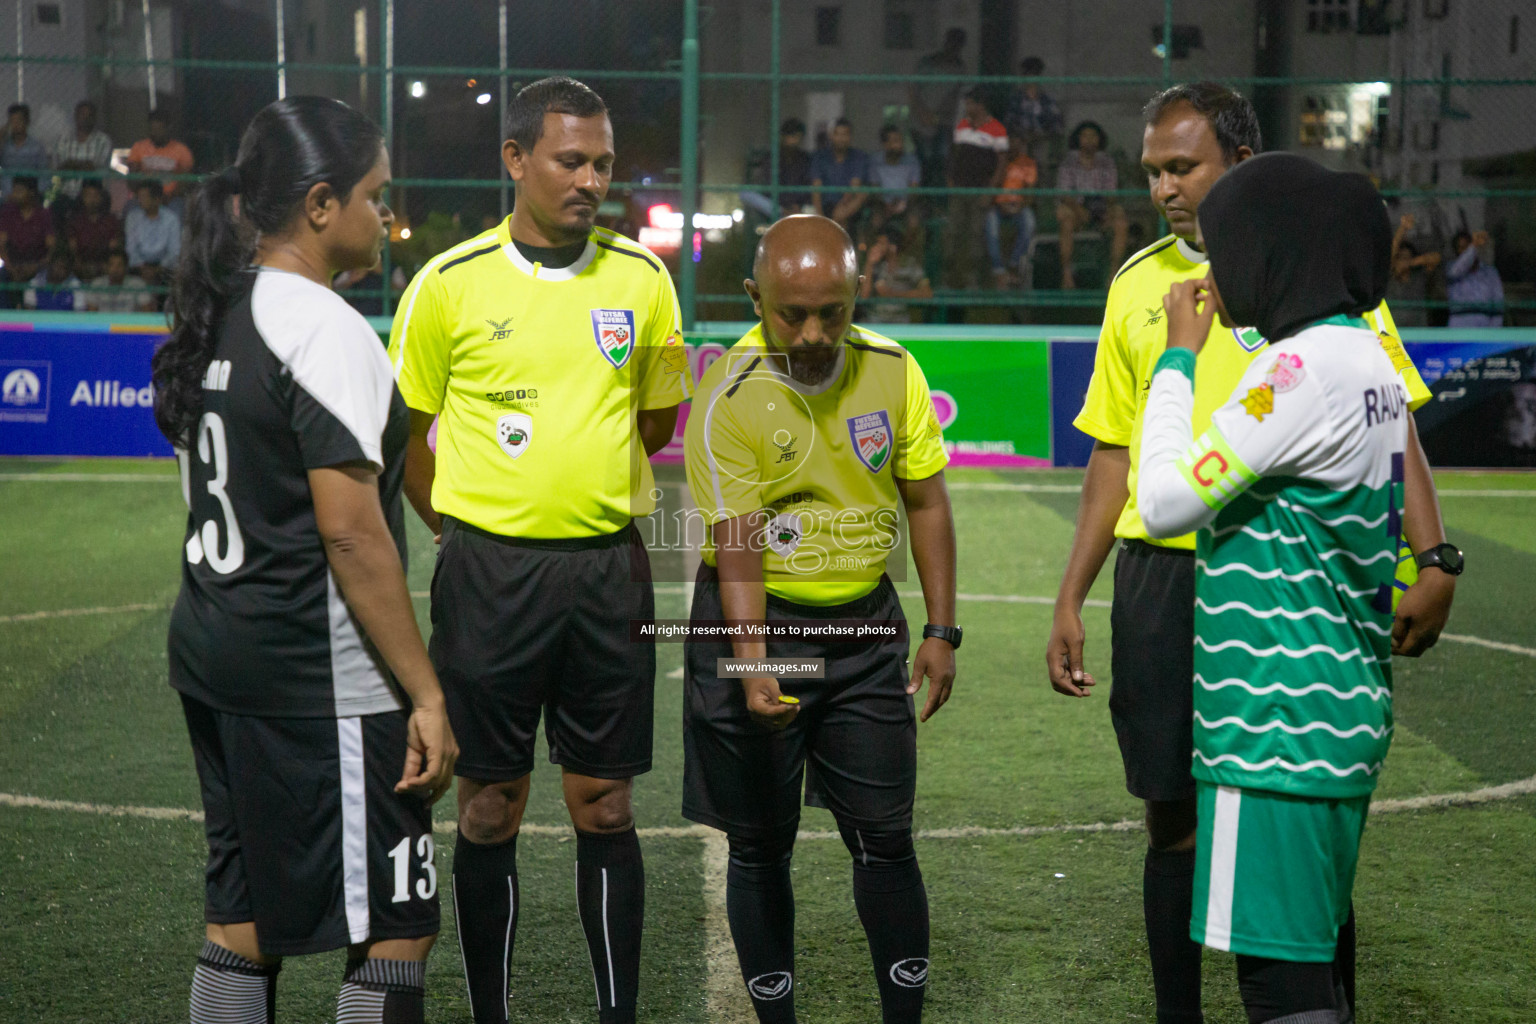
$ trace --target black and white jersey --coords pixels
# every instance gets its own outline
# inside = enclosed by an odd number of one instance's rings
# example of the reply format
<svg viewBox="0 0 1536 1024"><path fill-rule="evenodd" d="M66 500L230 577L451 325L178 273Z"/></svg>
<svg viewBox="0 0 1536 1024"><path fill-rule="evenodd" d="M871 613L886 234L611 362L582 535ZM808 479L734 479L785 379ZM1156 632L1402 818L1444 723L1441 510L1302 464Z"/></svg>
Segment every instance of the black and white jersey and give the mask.
<svg viewBox="0 0 1536 1024"><path fill-rule="evenodd" d="M181 454L183 487L189 510L181 590L172 615L168 645L172 687L214 708L233 714L306 717L353 716L402 708L393 677L351 613L330 570L317 526L307 470L363 460L378 468L382 506L402 560L407 557L401 495L409 417L379 337L363 317L332 291L293 273L257 270L248 289L227 311L203 385L205 408L188 451Z"/></svg>

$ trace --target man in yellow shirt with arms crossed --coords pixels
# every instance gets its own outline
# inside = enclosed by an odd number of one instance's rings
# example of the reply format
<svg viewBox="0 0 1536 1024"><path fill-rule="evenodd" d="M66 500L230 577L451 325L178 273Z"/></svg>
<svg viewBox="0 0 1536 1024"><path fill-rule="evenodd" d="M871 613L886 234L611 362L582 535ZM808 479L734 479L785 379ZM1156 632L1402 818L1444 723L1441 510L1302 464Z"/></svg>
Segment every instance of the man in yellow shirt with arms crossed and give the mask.
<svg viewBox="0 0 1536 1024"><path fill-rule="evenodd" d="M1110 550L1120 541L1111 618L1113 684L1109 703L1131 794L1145 800L1149 846L1144 867L1144 913L1157 1002L1157 1024L1196 1024L1203 1020L1200 1005L1200 946L1189 938L1195 845L1195 783L1190 771L1193 742L1194 536L1152 541L1136 512L1135 489L1142 419L1154 365L1166 346L1167 328L1163 299L1174 281L1205 277L1209 269L1198 235L1196 211L1207 191L1226 170L1261 150L1257 116L1248 100L1225 86L1204 82L1169 88L1146 104L1142 161L1153 201L1174 232L1131 257L1111 285L1088 393L1075 425L1096 440L1086 473L1073 543L1059 592L1046 657L1051 685L1066 696L1087 697L1096 680L1084 670L1081 607ZM1446 621L1461 553L1445 541L1428 462L1411 427L1406 459L1405 535L1426 571L1401 599L1393 629L1393 653L1416 657L1434 643ZM1253 328L1226 329L1215 323L1199 358L1193 417L1198 434L1266 344ZM1403 380L1413 409L1429 400L1429 392L1410 362L1384 303L1366 317ZM1354 918L1340 930L1337 970L1349 1004L1353 1006ZM1265 395L1253 395L1258 416Z"/></svg>
<svg viewBox="0 0 1536 1024"><path fill-rule="evenodd" d="M885 1024L913 1024L921 1018L929 955L928 903L912 840L917 721L912 697L926 677L931 681L923 721L948 699L962 632L955 624L955 547L953 521L942 471L948 460L926 381L915 360L896 343L850 324L859 281L854 247L844 230L826 218L795 216L780 221L764 235L746 288L762 321L705 372L686 430L688 486L708 528L691 615L691 629L761 625L794 632L781 640L743 632L724 639L693 637L686 646L684 815L728 834L727 912L744 982L763 1024L794 1024L794 908L789 866L800 816L800 797L831 810L853 858L854 901L869 943ZM897 527L904 508L929 620L909 674L903 609L885 569L888 556L905 561ZM820 664L822 675L790 677L781 662Z"/></svg>
<svg viewBox="0 0 1536 1024"><path fill-rule="evenodd" d="M672 438L678 405L692 394L672 281L658 259L642 246L592 224L612 178L613 131L602 99L570 78L548 78L522 88L509 106L501 156L516 188L516 207L506 222L428 261L403 296L388 350L413 421L406 462L405 495L442 541L432 585L432 654L465 755L458 763L458 827L451 884L472 1009L477 1024L506 1022L510 967L519 906L515 843L527 799L540 714L576 834L576 898L591 958L601 1024L635 1021L645 877L631 806L632 779L651 768L655 646L630 642L629 622L655 617L648 556L631 520L655 510L649 458ZM426 443L427 428L439 413L436 453Z"/></svg>

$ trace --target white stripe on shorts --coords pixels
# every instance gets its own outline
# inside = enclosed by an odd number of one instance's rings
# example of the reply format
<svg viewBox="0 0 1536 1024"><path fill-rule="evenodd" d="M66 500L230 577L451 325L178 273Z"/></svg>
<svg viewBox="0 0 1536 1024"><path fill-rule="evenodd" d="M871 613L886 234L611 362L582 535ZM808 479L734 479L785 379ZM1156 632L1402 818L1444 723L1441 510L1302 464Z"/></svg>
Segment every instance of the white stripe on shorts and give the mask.
<svg viewBox="0 0 1536 1024"><path fill-rule="evenodd" d="M350 941L355 944L367 939L370 932L364 749L361 717L337 718L342 820L343 897Z"/></svg>
<svg viewBox="0 0 1536 1024"><path fill-rule="evenodd" d="M1230 951L1241 791L1236 787L1220 786L1217 791L1212 831L1206 924L1204 944L1218 950Z"/></svg>

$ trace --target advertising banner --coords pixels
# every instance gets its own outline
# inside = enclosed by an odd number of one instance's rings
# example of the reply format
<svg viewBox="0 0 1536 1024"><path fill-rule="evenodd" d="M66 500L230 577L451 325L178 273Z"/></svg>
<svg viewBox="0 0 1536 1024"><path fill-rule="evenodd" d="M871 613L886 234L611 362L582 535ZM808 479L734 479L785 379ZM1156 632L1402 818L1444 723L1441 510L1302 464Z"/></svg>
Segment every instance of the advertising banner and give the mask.
<svg viewBox="0 0 1536 1024"><path fill-rule="evenodd" d="M150 380L150 359L165 329L101 325L76 328L0 322L0 454L35 456L171 456L172 450L156 428L153 415L154 392Z"/></svg>
<svg viewBox="0 0 1536 1024"><path fill-rule="evenodd" d="M1072 427L1091 376L1095 342L1090 328L977 328L911 326L892 332L917 360L927 378L954 467L1085 466L1093 441ZM93 314L40 314L33 319L9 313L0 323L0 456L170 456L171 450L154 425L149 361L165 330L145 317L127 323ZM1448 466L1536 467L1536 336L1527 329L1466 331L1466 341L1446 330L1411 330L1405 346L1435 396L1415 417L1431 463ZM696 379L737 340L747 325L711 325L688 339L690 363ZM683 406L673 442L657 458L679 462L689 406ZM375 318L375 326L387 331L388 321Z"/></svg>

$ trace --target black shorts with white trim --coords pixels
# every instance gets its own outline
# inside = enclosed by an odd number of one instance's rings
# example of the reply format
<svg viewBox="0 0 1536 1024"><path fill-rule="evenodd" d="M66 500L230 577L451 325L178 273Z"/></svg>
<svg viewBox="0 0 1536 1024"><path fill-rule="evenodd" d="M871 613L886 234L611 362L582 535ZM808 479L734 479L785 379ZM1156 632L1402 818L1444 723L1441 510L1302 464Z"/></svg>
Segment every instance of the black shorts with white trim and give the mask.
<svg viewBox="0 0 1536 1024"><path fill-rule="evenodd" d="M346 718L283 718L231 715L183 695L182 700L201 788L209 853L206 871L206 922L220 924L255 922L260 949L267 955L299 955L371 941L430 936L439 930L437 871L429 805L419 796L393 792L406 758L407 714L401 711Z"/></svg>
<svg viewBox="0 0 1536 1024"><path fill-rule="evenodd" d="M911 826L916 776L916 721L912 698L906 692L908 643L904 627L896 639L863 642L775 641L768 643L768 657L799 660L824 659L825 679L780 679L780 691L801 701L795 718L785 729L773 732L751 720L739 679L718 677L717 660L732 655L729 641L688 641L685 647L684 739L684 817L743 838L761 837L794 830L799 819L802 785L807 804L829 808L841 825L871 831L899 830ZM833 606L808 606L768 596L767 621L813 623L834 619L857 619L879 623L905 623L905 617L891 580L884 576L874 591L852 602ZM723 621L717 572L712 566L700 565L691 613L694 621Z"/></svg>

